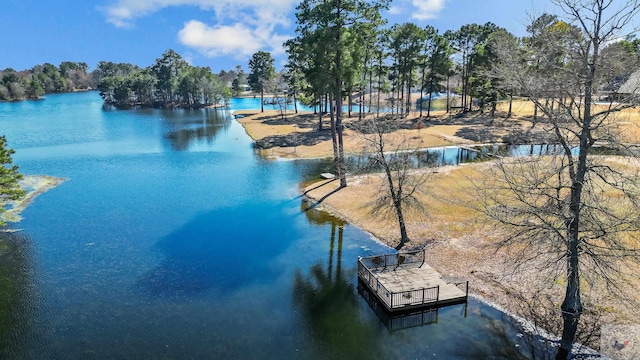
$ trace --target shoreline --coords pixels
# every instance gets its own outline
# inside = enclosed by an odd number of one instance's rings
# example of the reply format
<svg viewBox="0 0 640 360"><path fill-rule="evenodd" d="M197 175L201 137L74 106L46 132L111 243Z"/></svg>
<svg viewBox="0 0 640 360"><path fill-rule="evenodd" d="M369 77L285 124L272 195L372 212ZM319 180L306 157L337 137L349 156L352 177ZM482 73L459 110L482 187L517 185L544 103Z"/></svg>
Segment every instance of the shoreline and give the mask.
<svg viewBox="0 0 640 360"><path fill-rule="evenodd" d="M480 255L480 260L474 261L468 255L480 250L476 246L464 251L459 251L445 240L437 239L434 244L427 240L412 239L403 250L413 250L425 247L427 254L427 263L445 276L460 277L469 280L469 296L474 299L504 314L521 326L523 331L532 336L538 336L548 341L548 346L556 346L560 336L551 329L546 328L537 323L539 313L532 318L527 316L526 308L531 305L530 299L536 296L535 292L526 292L527 285L536 282L535 280L518 283L510 282L508 278L499 271L491 272L491 268L499 268L505 259L500 255L488 260L484 255ZM342 211L339 206L330 203L332 196L325 198L326 194L331 194L333 188L322 191L317 190L332 183L332 180L321 180L308 185L302 189L303 199L308 202L308 208L312 208L338 218L359 229L370 236L371 240L389 248L389 253L395 252L395 243L386 236L378 234L370 227L347 214L351 209ZM583 345L576 342L573 353L588 356L593 356L599 352L593 348L598 344L591 344ZM445 171L454 171L466 165L448 166ZM526 277L536 277L531 273L518 275ZM354 186L354 176L347 179ZM457 259L446 255L457 254ZM557 320L561 317L555 316L550 320ZM488 263L479 265L483 260ZM446 256L439 257L442 252ZM458 262L463 262L462 268ZM555 311L546 308L544 310ZM605 321L602 325L609 323ZM322 202L318 203L321 198Z"/></svg>
<svg viewBox="0 0 640 360"><path fill-rule="evenodd" d="M477 298L508 315L532 323L538 323L541 318L550 321L542 328L546 334L556 334L563 284L556 282L549 283L549 278L537 268L541 264L533 263L526 269L512 270L508 253L496 251L492 246L500 236L467 207L462 206L466 200L464 181L482 171L484 164L478 163L436 168L428 184L425 214L412 214L407 227L411 240L404 249L409 250L424 247L427 251L430 265L439 270L441 274L469 278L471 293ZM367 214L368 199L373 199L378 191L381 179L372 174L347 177L349 186L332 195L338 186L329 180L319 180L301 185L300 191L308 206L337 217L369 234L372 240L394 249L398 237L395 220L375 218ZM472 114L467 117L455 118L444 116L428 119L425 128L410 127L412 119L404 119L406 134L420 140L420 148L474 145L500 142L495 140L532 126L521 118L491 120L494 126L490 128L480 114ZM289 114L285 120L277 112L237 111L245 116L236 119L258 147L265 138L271 140L261 156L282 160L303 159L332 156L329 138L326 142L323 156L311 156L323 150L321 141L302 150L299 144L296 150L287 140L293 132L316 133L317 115ZM584 300L592 312L585 311L581 324L591 330L603 325L640 322L640 313L619 300L600 293L595 288L589 292L585 291ZM353 148L357 138L351 134L345 134L345 152ZM477 131L490 136L476 136ZM446 140L446 145L437 143Z"/></svg>
<svg viewBox="0 0 640 360"><path fill-rule="evenodd" d="M497 298L493 297L488 297L486 292L482 291L475 291L470 285L470 290L469 297L508 316L526 332L532 336L538 336L546 340L549 346L555 347L561 337L537 325L532 321L519 314L506 304L501 304ZM304 200L309 203L307 209L311 209L324 212L332 216L336 217L359 229L370 236L372 241L390 248L390 252L396 251L392 244L380 238L366 228L364 228L352 219L335 208L322 203L317 203L318 199L308 195L309 190L305 190L302 195ZM576 343L572 352L574 356L577 354L588 356L597 356L599 352L588 346ZM315 189L333 181L334 180L322 180L309 185L306 189L310 188ZM324 184L318 186L319 182Z"/></svg>
<svg viewBox="0 0 640 360"><path fill-rule="evenodd" d="M27 192L21 200L8 202L1 205L5 206L9 204L10 208L0 214L0 218L7 223L17 223L22 220L21 213L34 201L36 197L56 187L68 179L61 178L45 175L24 175L23 179L20 182L20 186ZM0 228L0 232L14 232L20 230L9 229L5 226Z"/></svg>
<svg viewBox="0 0 640 360"><path fill-rule="evenodd" d="M300 111L296 113L288 113L284 116L277 110L266 110L262 113L258 110L238 110L233 112L235 120L244 127L245 131L260 150L264 158L297 159L326 158L334 156L329 125L330 119L328 114L323 115L323 130L318 130L319 114L308 111ZM396 145L405 140L410 142L412 146L423 148L441 147L474 144L471 140L458 136L466 127L485 127L478 124L443 124L434 123L427 126L421 127L417 125L418 121L414 115L403 120L402 129L397 131L398 137L392 142ZM349 127L358 123L359 119L355 116L351 118L345 117L344 148L345 154L361 154L367 142L358 132ZM496 127L496 131L503 131L502 127ZM514 125L520 127L518 123Z"/></svg>

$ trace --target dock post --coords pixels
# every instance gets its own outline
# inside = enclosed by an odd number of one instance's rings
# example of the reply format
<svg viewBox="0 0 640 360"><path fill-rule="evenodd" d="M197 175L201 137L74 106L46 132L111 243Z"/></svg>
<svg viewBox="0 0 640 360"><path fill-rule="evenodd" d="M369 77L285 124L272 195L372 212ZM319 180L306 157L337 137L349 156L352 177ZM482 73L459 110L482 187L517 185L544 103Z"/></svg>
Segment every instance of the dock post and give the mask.
<svg viewBox="0 0 640 360"><path fill-rule="evenodd" d="M426 290L423 286L422 297L422 302L424 305L425 301L425 290Z"/></svg>
<svg viewBox="0 0 640 360"><path fill-rule="evenodd" d="M467 279L466 284L466 291L465 298L468 298L469 289L468 286L469 282Z"/></svg>
<svg viewBox="0 0 640 360"><path fill-rule="evenodd" d="M436 289L436 303L440 302L439 301L439 291L440 285L438 285Z"/></svg>

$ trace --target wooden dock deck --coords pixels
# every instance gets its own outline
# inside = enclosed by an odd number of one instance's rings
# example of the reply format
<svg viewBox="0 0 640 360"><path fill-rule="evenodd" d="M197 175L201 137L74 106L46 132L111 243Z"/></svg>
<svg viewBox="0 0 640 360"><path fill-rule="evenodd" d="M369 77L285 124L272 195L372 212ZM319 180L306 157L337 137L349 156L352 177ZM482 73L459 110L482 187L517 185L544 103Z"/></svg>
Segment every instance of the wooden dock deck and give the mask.
<svg viewBox="0 0 640 360"><path fill-rule="evenodd" d="M434 269L425 263L425 253L423 249L419 251L375 256L358 259L358 277L390 312L411 310L418 308L442 306L448 304L466 302L468 295L468 281L446 279Z"/></svg>

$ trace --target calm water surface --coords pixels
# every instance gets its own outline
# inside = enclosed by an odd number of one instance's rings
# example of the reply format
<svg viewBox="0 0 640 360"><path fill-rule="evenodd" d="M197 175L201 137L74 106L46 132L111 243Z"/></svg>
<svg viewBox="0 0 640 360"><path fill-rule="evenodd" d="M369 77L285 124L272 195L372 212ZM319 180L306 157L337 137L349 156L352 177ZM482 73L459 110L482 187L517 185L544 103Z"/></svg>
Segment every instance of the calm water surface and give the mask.
<svg viewBox="0 0 640 360"><path fill-rule="evenodd" d="M104 109L97 92L48 96L38 102L0 103L0 134L5 134L15 152L14 159L24 174L45 174L69 179L56 188L38 197L23 214L25 220L12 226L23 231L1 235L5 241L0 247L0 359L287 359L530 358L528 347L518 328L507 316L477 301L441 309L427 324L405 328L376 313L357 290L356 257L391 251L360 230L316 211L304 212L298 184L331 169L324 161L269 161L256 156L249 137L227 110L141 110L117 111Z"/></svg>

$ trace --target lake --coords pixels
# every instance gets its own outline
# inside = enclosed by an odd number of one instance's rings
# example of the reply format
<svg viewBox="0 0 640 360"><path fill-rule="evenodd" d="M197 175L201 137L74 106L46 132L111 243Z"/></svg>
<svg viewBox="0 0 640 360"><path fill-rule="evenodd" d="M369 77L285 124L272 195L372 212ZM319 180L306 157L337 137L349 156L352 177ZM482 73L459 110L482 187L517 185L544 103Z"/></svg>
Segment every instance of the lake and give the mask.
<svg viewBox="0 0 640 360"><path fill-rule="evenodd" d="M375 311L357 285L357 257L392 251L361 230L318 211L304 211L299 185L332 169L324 160L272 161L256 155L251 140L231 115L233 108L249 108L245 100L232 99L230 110L108 110L96 92L48 95L45 100L0 104L0 131L16 151L13 158L23 174L44 174L69 179L38 198L23 212L23 221L9 226L22 231L0 235L4 241L0 248L0 359L392 359L425 358L452 359L487 358L499 359L528 358L540 342L524 335L518 323L500 311L472 298L468 304L451 306L421 315L422 323L406 326Z"/></svg>

